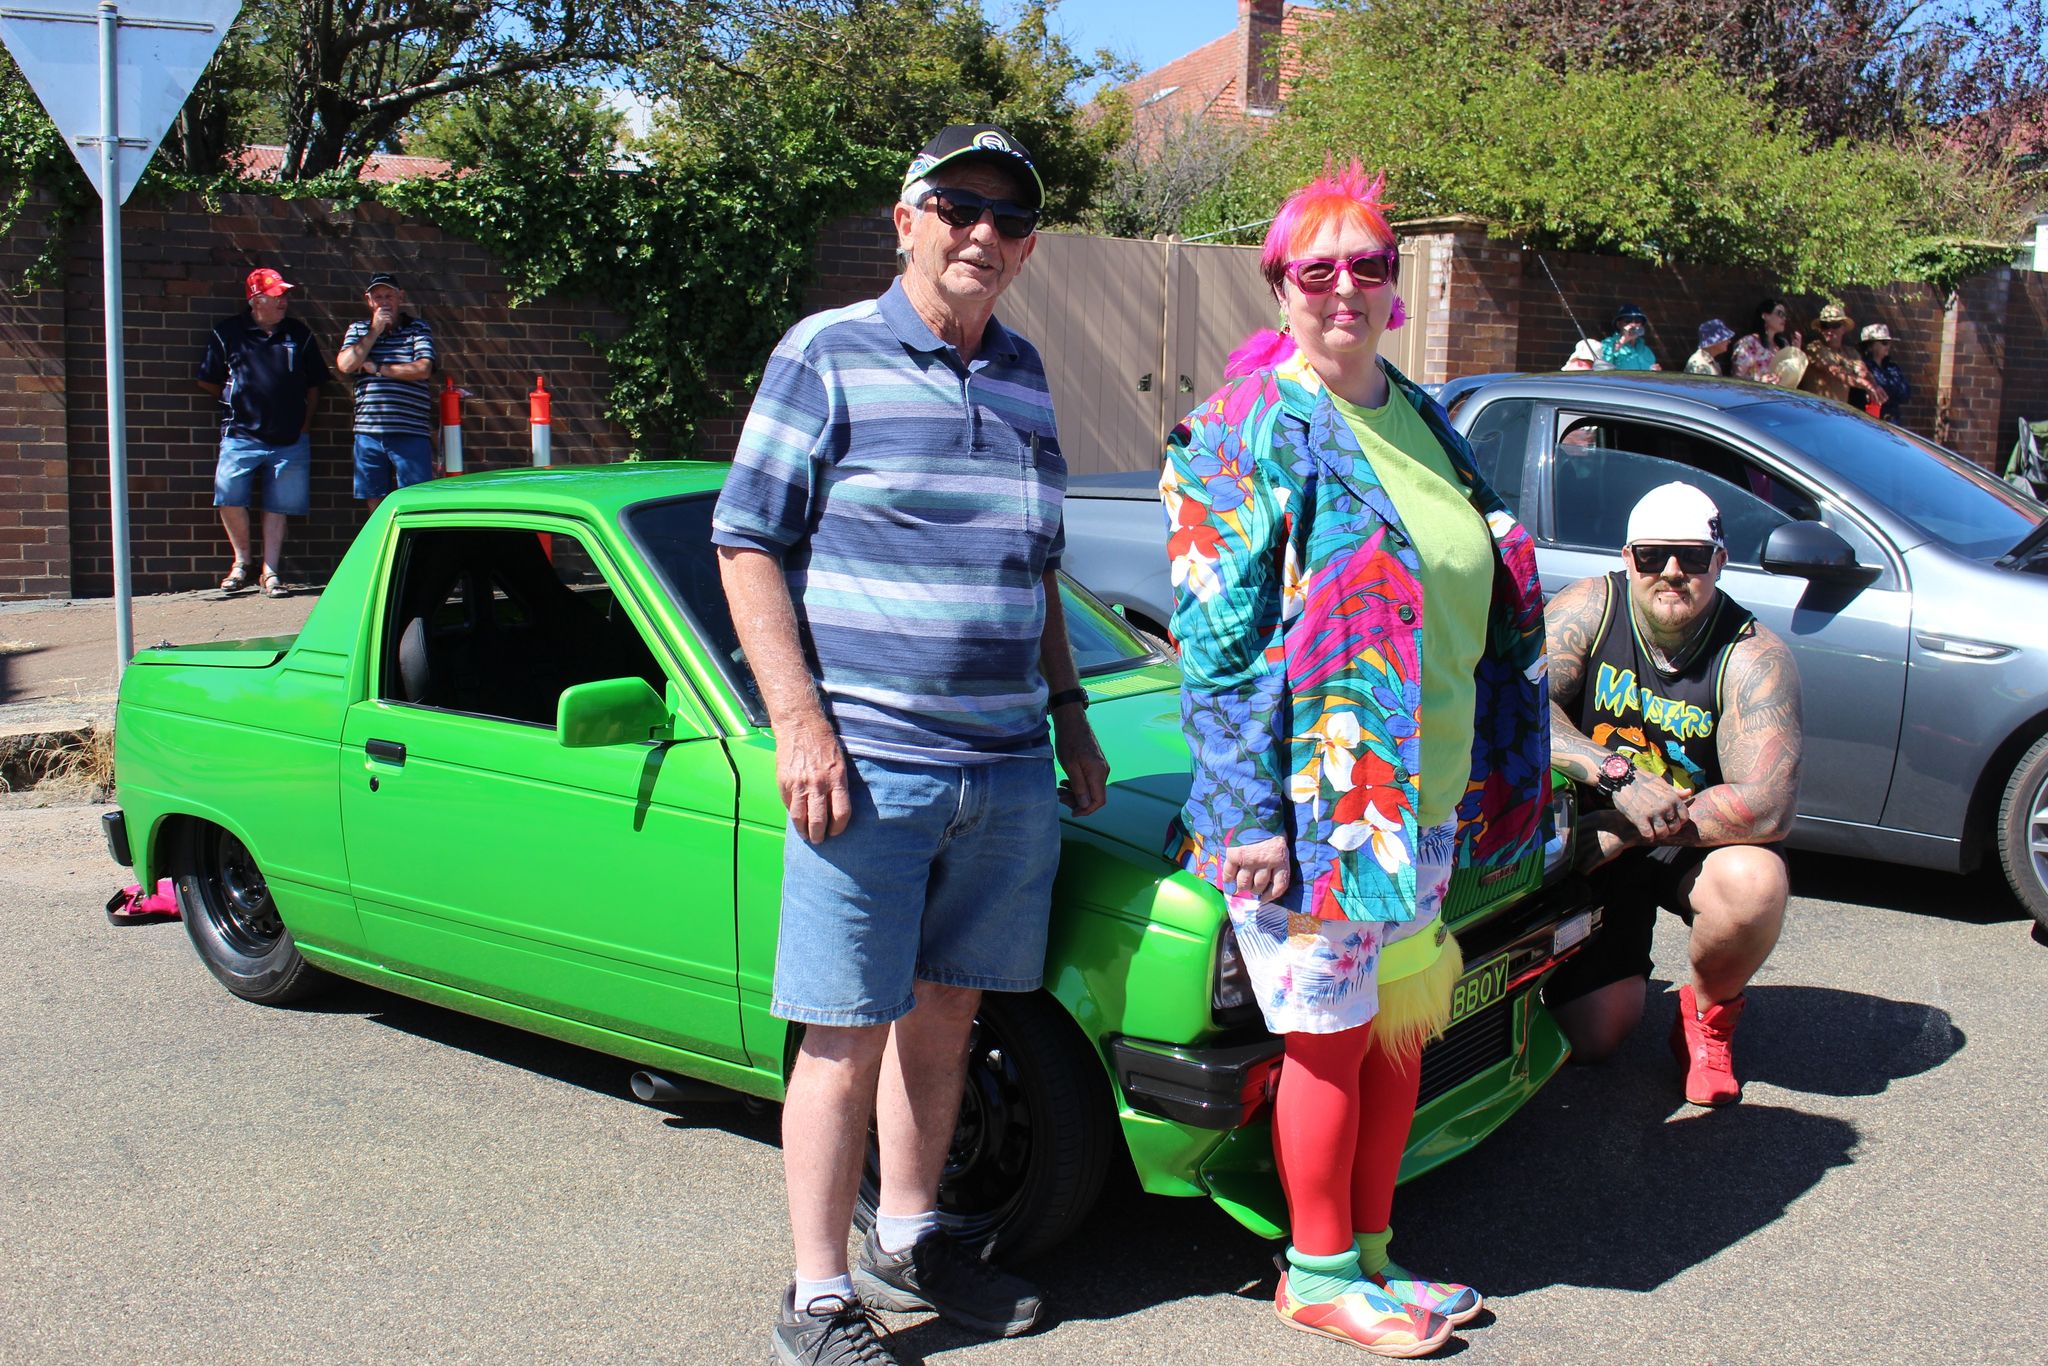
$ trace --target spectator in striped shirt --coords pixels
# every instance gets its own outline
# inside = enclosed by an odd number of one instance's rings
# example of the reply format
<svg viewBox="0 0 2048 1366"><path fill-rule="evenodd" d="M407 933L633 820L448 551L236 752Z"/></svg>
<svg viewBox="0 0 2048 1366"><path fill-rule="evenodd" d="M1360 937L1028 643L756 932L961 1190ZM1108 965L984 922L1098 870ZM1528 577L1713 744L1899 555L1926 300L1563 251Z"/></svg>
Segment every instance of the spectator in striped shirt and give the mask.
<svg viewBox="0 0 2048 1366"><path fill-rule="evenodd" d="M1034 347L994 318L996 302L1032 254L1043 187L1027 152L1000 128L978 125L946 128L910 163L894 218L906 271L881 298L803 319L781 341L767 365L713 522L725 593L774 730L779 788L789 812L772 1011L807 1026L788 1088L782 1135L797 1269L770 1340L780 1363L893 1363L863 1309L930 1310L987 1336L1027 1332L1041 1313L1037 1292L937 1229L937 1185L961 1102L968 1034L984 991L1031 992L1041 983L1062 799L1083 814L1101 805L1107 774L1067 642L1057 582L1066 478L1044 368ZM876 1219L850 1271L846 1243L871 1114L877 1119L881 1176Z"/></svg>
<svg viewBox="0 0 2048 1366"><path fill-rule="evenodd" d="M426 322L403 311L406 298L396 279L388 273L372 274L364 294L370 317L350 324L336 359L336 371L354 380L354 493L373 509L392 491L434 476L432 376L437 366L432 330Z"/></svg>

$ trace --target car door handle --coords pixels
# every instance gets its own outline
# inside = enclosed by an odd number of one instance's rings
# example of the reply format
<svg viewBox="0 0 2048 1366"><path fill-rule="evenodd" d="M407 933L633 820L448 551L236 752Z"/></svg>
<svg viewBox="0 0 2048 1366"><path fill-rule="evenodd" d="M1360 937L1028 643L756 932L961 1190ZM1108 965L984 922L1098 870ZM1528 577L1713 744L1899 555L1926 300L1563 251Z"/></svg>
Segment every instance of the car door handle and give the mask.
<svg viewBox="0 0 2048 1366"><path fill-rule="evenodd" d="M402 765L406 759L406 747L402 743L373 738L367 740L365 744L366 753L371 757L390 761Z"/></svg>

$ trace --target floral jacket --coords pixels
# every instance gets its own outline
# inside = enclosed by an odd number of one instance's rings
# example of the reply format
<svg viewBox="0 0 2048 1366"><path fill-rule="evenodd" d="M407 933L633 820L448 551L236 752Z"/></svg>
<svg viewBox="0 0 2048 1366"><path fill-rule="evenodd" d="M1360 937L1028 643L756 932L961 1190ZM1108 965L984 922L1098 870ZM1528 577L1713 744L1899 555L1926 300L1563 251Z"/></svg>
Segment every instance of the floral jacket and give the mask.
<svg viewBox="0 0 2048 1366"><path fill-rule="evenodd" d="M1313 369L1298 357L1227 383L1173 430L1161 483L1177 602L1171 627L1181 646L1183 722L1195 758L1191 793L1170 837L1169 856L1221 889L1224 849L1283 835L1292 843L1295 876L1282 902L1292 911L1328 920L1404 921L1414 919L1423 602L1414 547L1349 426L1336 412ZM1498 551L1487 649L1478 668L1476 733L1466 796L1458 807L1457 863L1497 867L1517 861L1548 834L1549 734L1542 603L1532 540L1478 474L1469 449L1436 403L1388 365L1394 390L1418 410L1447 451L1491 530Z"/></svg>

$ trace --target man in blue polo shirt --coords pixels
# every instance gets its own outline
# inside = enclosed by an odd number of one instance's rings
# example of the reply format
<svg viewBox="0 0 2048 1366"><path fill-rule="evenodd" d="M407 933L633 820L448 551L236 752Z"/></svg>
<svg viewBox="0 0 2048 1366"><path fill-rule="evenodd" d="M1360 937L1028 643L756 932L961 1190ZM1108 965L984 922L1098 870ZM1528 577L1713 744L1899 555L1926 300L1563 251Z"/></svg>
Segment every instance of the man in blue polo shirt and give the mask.
<svg viewBox="0 0 2048 1366"><path fill-rule="evenodd" d="M781 1363L891 1363L862 1308L930 1310L986 1335L1027 1332L1041 1312L1037 1293L936 1229L937 1184L959 1113L969 1031L983 991L1034 991L1042 976L1061 799L1082 813L1100 806L1107 777L1067 642L1056 581L1066 476L1043 367L1033 346L994 319L994 304L1031 255L1043 188L1027 152L1001 129L983 125L946 128L911 163L894 216L907 271L880 299L809 317L785 335L766 368L713 523L727 597L774 730L780 791L789 812L773 1013L806 1026L785 1099L783 1148L797 1270L771 1337ZM878 1216L849 1275L846 1244L872 1116L881 1153Z"/></svg>
<svg viewBox="0 0 2048 1366"><path fill-rule="evenodd" d="M257 268L245 278L246 310L212 328L197 374L198 387L219 399L224 409L213 497L234 553L232 567L219 586L227 593L248 588L255 568L251 558L249 510L252 490L260 481L263 512L263 553L259 582L267 597L288 596L279 573L287 516L304 516L309 509L310 447L308 432L319 388L331 377L306 324L288 316L287 291L293 288L274 268Z"/></svg>
<svg viewBox="0 0 2048 1366"><path fill-rule="evenodd" d="M354 494L374 510L382 498L398 488L432 479L434 471L432 377L438 361L430 325L404 311L405 296L395 277L386 273L372 274L364 294L371 316L350 324L334 368L355 380Z"/></svg>

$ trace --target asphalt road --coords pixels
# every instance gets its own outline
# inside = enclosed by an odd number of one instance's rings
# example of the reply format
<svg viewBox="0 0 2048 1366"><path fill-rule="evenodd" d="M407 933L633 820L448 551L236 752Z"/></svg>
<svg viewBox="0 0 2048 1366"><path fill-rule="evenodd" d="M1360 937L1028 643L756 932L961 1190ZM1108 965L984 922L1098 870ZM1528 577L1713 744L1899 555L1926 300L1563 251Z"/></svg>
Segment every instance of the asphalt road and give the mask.
<svg viewBox="0 0 2048 1366"><path fill-rule="evenodd" d="M0 1001L5 1120L0 1126L0 1362L765 1362L765 1324L788 1271L774 1118L727 1105L673 1115L632 1102L619 1063L365 989L343 986L320 1009L270 1010L234 1001L202 970L177 924L112 929L100 909L119 880L84 805L39 809L20 796L0 802ZM1465 1362L2042 1361L2048 1334L2039 1249L2048 1230L2048 951L1998 884L1812 858L1795 862L1795 909L1783 946L1757 982L1737 1050L1748 1093L1741 1106L1704 1114L1683 1107L1662 1038L1674 1008L1666 995L1625 1054L1601 1069L1570 1069L1478 1151L1406 1189L1397 1205L1397 1251L1411 1266L1474 1281L1494 1308L1446 1351ZM1116 1192L1072 1243L1025 1266L1057 1304L1058 1318L1032 1338L980 1344L926 1319L891 1320L905 1362L1241 1364L1365 1359L1286 1331L1272 1319L1270 1250L1208 1204ZM1682 965L1682 937L1668 926L1657 943L1662 978Z"/></svg>

